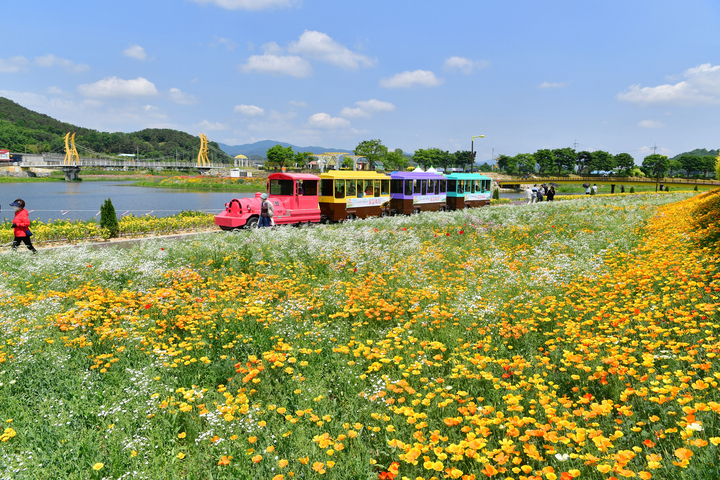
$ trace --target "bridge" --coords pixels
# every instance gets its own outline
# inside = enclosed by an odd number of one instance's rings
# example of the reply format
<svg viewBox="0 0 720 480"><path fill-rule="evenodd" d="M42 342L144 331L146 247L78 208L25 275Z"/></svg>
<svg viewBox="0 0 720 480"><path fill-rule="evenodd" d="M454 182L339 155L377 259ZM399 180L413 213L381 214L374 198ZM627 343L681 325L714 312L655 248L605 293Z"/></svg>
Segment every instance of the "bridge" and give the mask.
<svg viewBox="0 0 720 480"><path fill-rule="evenodd" d="M67 133L64 138L65 144L64 155L60 153L54 153L30 155L23 155L23 161L18 167L25 171L33 168L60 169L64 172L66 181L78 180L81 168L117 168L126 170L131 169L159 169L196 170L203 173L213 169L227 168L233 164L211 162L208 157L209 149L209 142L205 134L200 134L200 146L197 156L197 162L171 160L167 157L162 159L151 160L125 159L109 155L98 154L90 149L75 143L75 134ZM229 158L234 164L238 162L224 152L219 151L220 156ZM78 147L91 156L81 157L78 151Z"/></svg>
<svg viewBox="0 0 720 480"><path fill-rule="evenodd" d="M700 188L710 189L720 187L720 179L704 179L664 178L631 177L609 176L594 176L539 176L519 177L507 179L500 179L496 181L501 188L512 188L519 189L521 185L528 185L546 183L551 183L560 185L564 184L581 185L586 183L590 184L607 185L611 185L611 193L614 193L616 185L634 186L643 185L650 186L655 185L656 187L660 185L667 186L679 186L692 187L697 186Z"/></svg>

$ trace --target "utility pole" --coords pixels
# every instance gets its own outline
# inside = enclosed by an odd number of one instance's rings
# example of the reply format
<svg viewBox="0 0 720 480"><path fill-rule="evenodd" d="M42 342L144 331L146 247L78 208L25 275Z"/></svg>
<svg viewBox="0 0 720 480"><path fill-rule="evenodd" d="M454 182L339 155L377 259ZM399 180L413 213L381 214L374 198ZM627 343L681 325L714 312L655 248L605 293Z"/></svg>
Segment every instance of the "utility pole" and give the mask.
<svg viewBox="0 0 720 480"><path fill-rule="evenodd" d="M573 148L576 152L577 150L577 148L578 144L575 138L575 141L573 145Z"/></svg>

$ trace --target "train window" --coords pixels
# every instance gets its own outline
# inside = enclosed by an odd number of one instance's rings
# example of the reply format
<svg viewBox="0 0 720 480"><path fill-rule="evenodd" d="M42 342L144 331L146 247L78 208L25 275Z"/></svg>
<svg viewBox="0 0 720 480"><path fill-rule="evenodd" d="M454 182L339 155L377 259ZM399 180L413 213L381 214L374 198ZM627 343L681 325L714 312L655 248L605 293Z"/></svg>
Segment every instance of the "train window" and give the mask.
<svg viewBox="0 0 720 480"><path fill-rule="evenodd" d="M454 192L458 191L457 190L458 182L455 180L447 180L447 191ZM460 184L462 183L461 181Z"/></svg>
<svg viewBox="0 0 720 480"><path fill-rule="evenodd" d="M357 192L356 185L357 184L356 180L346 180L347 190L347 196L349 197L353 197L357 196Z"/></svg>
<svg viewBox="0 0 720 480"><path fill-rule="evenodd" d="M439 185L439 193L445 193L446 191L446 180L440 180L438 181Z"/></svg>
<svg viewBox="0 0 720 480"><path fill-rule="evenodd" d="M381 185L380 191L381 195L387 195L390 190L390 180L382 180L380 181Z"/></svg>
<svg viewBox="0 0 720 480"><path fill-rule="evenodd" d="M345 198L345 180L335 180L335 198Z"/></svg>
<svg viewBox="0 0 720 480"><path fill-rule="evenodd" d="M379 198L381 190L380 189L380 181L378 180L374 180L374 196Z"/></svg>
<svg viewBox="0 0 720 480"><path fill-rule="evenodd" d="M465 192L465 182L462 180L458 180L457 183L457 190L456 190L458 194L464 194Z"/></svg>
<svg viewBox="0 0 720 480"><path fill-rule="evenodd" d="M474 183L474 193L479 193L484 191L484 189L482 187L482 181L480 180L475 180Z"/></svg>
<svg viewBox="0 0 720 480"><path fill-rule="evenodd" d="M436 187L437 183L435 180L428 180L427 183L427 194L430 195L437 193L436 191Z"/></svg>
<svg viewBox="0 0 720 480"><path fill-rule="evenodd" d="M318 182L315 180L304 180L299 182L299 190L298 194L308 196L316 196L318 193L317 188Z"/></svg>
<svg viewBox="0 0 720 480"><path fill-rule="evenodd" d="M373 181L371 180L365 180L363 181L364 187L364 195L367 197L371 197L374 195L373 190Z"/></svg>
<svg viewBox="0 0 720 480"><path fill-rule="evenodd" d="M321 196L333 196L333 189L332 180L330 179L322 179L320 184L321 190Z"/></svg>
<svg viewBox="0 0 720 480"><path fill-rule="evenodd" d="M282 180L274 179L270 181L270 195L285 195L289 196L294 195L294 180Z"/></svg>
<svg viewBox="0 0 720 480"><path fill-rule="evenodd" d="M405 180L405 195L412 195L413 189L413 181L411 180Z"/></svg>
<svg viewBox="0 0 720 480"><path fill-rule="evenodd" d="M397 180L393 179L390 183L391 183L391 190L390 190L392 194L403 194L403 181L401 180Z"/></svg>
<svg viewBox="0 0 720 480"><path fill-rule="evenodd" d="M414 186L413 194L421 194L421 181L419 180L413 180Z"/></svg>
<svg viewBox="0 0 720 480"><path fill-rule="evenodd" d="M490 189L490 181L488 180L483 180L483 191L489 191Z"/></svg>
<svg viewBox="0 0 720 480"><path fill-rule="evenodd" d="M427 193L427 180L422 180L421 185L422 183L421 190L421 195L426 195Z"/></svg>

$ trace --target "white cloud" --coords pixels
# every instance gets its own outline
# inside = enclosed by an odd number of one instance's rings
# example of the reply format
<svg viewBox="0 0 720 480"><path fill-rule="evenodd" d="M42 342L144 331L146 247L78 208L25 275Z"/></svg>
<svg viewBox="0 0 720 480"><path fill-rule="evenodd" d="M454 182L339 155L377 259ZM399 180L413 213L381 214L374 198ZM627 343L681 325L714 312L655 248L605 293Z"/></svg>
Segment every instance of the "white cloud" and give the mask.
<svg viewBox="0 0 720 480"><path fill-rule="evenodd" d="M190 0L196 3L203 5L211 4L224 9L233 10L259 10L271 8L276 8L289 7L298 2L300 0Z"/></svg>
<svg viewBox="0 0 720 480"><path fill-rule="evenodd" d="M364 101L360 101L356 102L357 108L350 108L346 107L341 110L340 116L350 118L361 118L359 117L367 118L371 117L373 113L386 112L394 111L396 107L391 103L375 99Z"/></svg>
<svg viewBox="0 0 720 480"><path fill-rule="evenodd" d="M242 70L247 73L258 73L279 76L291 76L299 78L309 77L312 73L312 67L307 61L298 56L283 56L271 54L266 54L262 55L254 55L248 58L247 63L241 66Z"/></svg>
<svg viewBox="0 0 720 480"><path fill-rule="evenodd" d="M299 38L297 42L292 42L288 48L289 52L301 55L305 57L322 61L346 69L356 69L360 67L370 67L376 64L376 60L354 52L343 45L335 41L331 37L324 33L316 31L306 30Z"/></svg>
<svg viewBox="0 0 720 480"><path fill-rule="evenodd" d="M51 86L46 89L46 92L51 95L63 95L64 93L62 89L56 86Z"/></svg>
<svg viewBox="0 0 720 480"><path fill-rule="evenodd" d="M275 55L281 55L285 51L276 42L272 41L261 45L260 49L262 50L264 54Z"/></svg>
<svg viewBox="0 0 720 480"><path fill-rule="evenodd" d="M253 105L248 105L242 104L234 106L234 112L239 113L243 115L248 117L252 117L264 114L264 109L260 107Z"/></svg>
<svg viewBox="0 0 720 480"><path fill-rule="evenodd" d="M16 73L22 71L26 71L27 69L28 60L22 56L16 56L5 59L0 58L0 73Z"/></svg>
<svg viewBox="0 0 720 480"><path fill-rule="evenodd" d="M638 127L645 128L661 128L666 126L666 124L660 121L650 120L643 120L638 123Z"/></svg>
<svg viewBox="0 0 720 480"><path fill-rule="evenodd" d="M231 127L227 124L225 124L218 122L211 122L205 119L197 125L197 128L201 130L210 131L218 131L227 130Z"/></svg>
<svg viewBox="0 0 720 480"><path fill-rule="evenodd" d="M186 93L177 88L171 88L168 93L170 100L175 103L181 105L193 105L197 103L197 99L191 94Z"/></svg>
<svg viewBox="0 0 720 480"><path fill-rule="evenodd" d="M137 45L133 45L123 51L123 55L127 57L133 58L137 60L143 61L147 59L147 54L145 50L142 46Z"/></svg>
<svg viewBox="0 0 720 480"><path fill-rule="evenodd" d="M153 83L142 77L136 79L126 80L114 76L108 77L97 82L89 84L83 84L78 87L78 90L83 96L97 98L124 97L144 97L157 95L158 91Z"/></svg>
<svg viewBox="0 0 720 480"><path fill-rule="evenodd" d="M292 101L292 100L288 102L290 105L301 108L307 107L308 105L306 102L302 101Z"/></svg>
<svg viewBox="0 0 720 480"><path fill-rule="evenodd" d="M479 70L487 67L490 65L490 61L484 60L474 61L467 58L455 56L447 58L444 64L444 70L451 72L456 72L458 71L464 74L471 74L475 70Z"/></svg>
<svg viewBox="0 0 720 480"><path fill-rule="evenodd" d="M230 39L222 37L215 36L213 42L208 45L211 47L224 46L229 52L237 48L238 44L234 41Z"/></svg>
<svg viewBox="0 0 720 480"><path fill-rule="evenodd" d="M322 113L316 113L309 117L308 122L311 126L321 128L331 129L347 127L351 124L349 121L343 118L337 117L331 117L329 114L320 112Z"/></svg>
<svg viewBox="0 0 720 480"><path fill-rule="evenodd" d="M562 82L558 83L548 82L546 81L538 85L538 88L542 89L546 89L563 88L568 86L570 82Z"/></svg>
<svg viewBox="0 0 720 480"><path fill-rule="evenodd" d="M625 92L617 95L617 99L641 106L662 105L692 106L699 105L715 105L720 104L720 65L714 66L708 63L686 70L683 74L685 80L672 84L665 84L652 87L642 87L638 85L633 85Z"/></svg>
<svg viewBox="0 0 720 480"><path fill-rule="evenodd" d="M80 73L90 69L89 65L85 64L77 64L70 60L58 57L52 54L48 54L40 57L35 57L35 64L41 67L48 67L59 66L70 73Z"/></svg>
<svg viewBox="0 0 720 480"><path fill-rule="evenodd" d="M388 78L384 78L380 80L379 85L386 88L409 88L415 86L435 87L441 85L444 81L443 79L437 78L433 72L425 70L417 70L413 71L405 71Z"/></svg>

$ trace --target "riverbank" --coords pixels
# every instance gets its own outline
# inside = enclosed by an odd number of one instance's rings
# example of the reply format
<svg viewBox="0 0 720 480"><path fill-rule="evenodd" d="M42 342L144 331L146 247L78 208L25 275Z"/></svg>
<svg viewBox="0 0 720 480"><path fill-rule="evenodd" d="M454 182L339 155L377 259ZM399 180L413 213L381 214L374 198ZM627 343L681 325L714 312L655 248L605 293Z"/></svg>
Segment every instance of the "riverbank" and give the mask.
<svg viewBox="0 0 720 480"><path fill-rule="evenodd" d="M148 178L134 182L133 185L145 187L158 188L178 189L192 191L235 192L253 193L254 192L262 192L266 190L266 180L262 178L239 178L219 177L197 176L173 176L166 178Z"/></svg>

